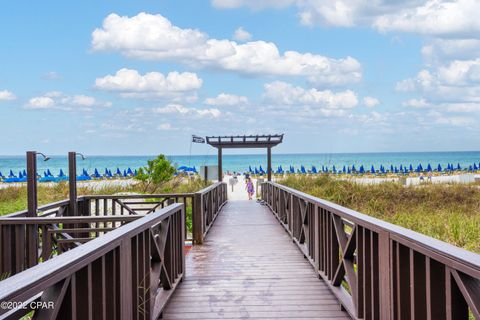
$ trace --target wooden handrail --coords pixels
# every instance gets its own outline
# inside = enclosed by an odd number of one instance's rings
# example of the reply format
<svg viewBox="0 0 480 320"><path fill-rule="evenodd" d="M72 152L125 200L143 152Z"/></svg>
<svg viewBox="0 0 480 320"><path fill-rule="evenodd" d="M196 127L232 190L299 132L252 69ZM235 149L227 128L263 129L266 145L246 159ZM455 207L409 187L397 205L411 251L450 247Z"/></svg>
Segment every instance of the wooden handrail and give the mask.
<svg viewBox="0 0 480 320"><path fill-rule="evenodd" d="M318 273L327 283L347 311L355 319L376 318L385 319L422 318L437 319L467 319L469 311L480 320L480 255L413 231L358 212L273 182L267 182L262 185L262 198L272 211Z"/></svg>
<svg viewBox="0 0 480 320"><path fill-rule="evenodd" d="M218 182L195 193L193 208L193 242L196 244L202 244L205 237L221 209L227 201L227 185L223 182Z"/></svg>
<svg viewBox="0 0 480 320"><path fill-rule="evenodd" d="M54 309L46 308L35 311L35 317L56 319L79 318L91 317L93 313L101 312L108 318L128 319L137 318L157 318L183 275L184 269L184 255L183 250L185 217L183 204L173 204L125 225L54 258L8 278L0 282L0 301L17 303L34 300L55 302ZM7 309L0 309L0 316L13 319L31 311L28 307L23 312L19 309L7 315Z"/></svg>

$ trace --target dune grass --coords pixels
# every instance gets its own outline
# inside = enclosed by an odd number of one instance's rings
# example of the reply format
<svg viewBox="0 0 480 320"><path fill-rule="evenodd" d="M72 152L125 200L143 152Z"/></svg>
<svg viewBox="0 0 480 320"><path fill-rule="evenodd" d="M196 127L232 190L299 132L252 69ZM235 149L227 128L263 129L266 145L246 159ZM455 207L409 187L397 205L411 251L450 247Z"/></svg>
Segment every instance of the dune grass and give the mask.
<svg viewBox="0 0 480 320"><path fill-rule="evenodd" d="M450 243L474 252L480 253L480 186L476 184L425 184L418 186L403 186L397 183L389 182L376 185L367 185L345 180L340 180L327 175L314 176L316 177L300 176L290 176L280 181L280 183L293 188L375 217L413 230Z"/></svg>

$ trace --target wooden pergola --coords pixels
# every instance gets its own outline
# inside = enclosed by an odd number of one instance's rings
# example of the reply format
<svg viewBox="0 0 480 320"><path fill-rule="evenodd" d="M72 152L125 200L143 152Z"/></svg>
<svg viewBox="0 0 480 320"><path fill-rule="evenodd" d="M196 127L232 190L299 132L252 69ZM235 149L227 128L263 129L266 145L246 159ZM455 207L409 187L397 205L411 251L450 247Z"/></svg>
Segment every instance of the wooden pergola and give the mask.
<svg viewBox="0 0 480 320"><path fill-rule="evenodd" d="M218 149L218 171L219 181L221 181L223 177L222 162L222 149L229 148L267 148L267 171L268 181L271 181L271 148L283 142L283 134L275 134L273 135L265 135L221 136L206 136L207 144L208 144Z"/></svg>

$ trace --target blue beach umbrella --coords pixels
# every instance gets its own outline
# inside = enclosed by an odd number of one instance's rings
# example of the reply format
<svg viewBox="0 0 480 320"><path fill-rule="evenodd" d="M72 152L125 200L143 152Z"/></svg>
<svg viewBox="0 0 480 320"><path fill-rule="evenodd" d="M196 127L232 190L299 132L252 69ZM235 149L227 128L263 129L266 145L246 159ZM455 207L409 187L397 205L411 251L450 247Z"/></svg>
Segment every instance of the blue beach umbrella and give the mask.
<svg viewBox="0 0 480 320"><path fill-rule="evenodd" d="M375 169L373 165L372 164L370 171L371 173L375 173Z"/></svg>
<svg viewBox="0 0 480 320"><path fill-rule="evenodd" d="M403 171L403 165L401 164L399 168L400 171Z"/></svg>
<svg viewBox="0 0 480 320"><path fill-rule="evenodd" d="M116 175L121 176L122 174L119 168L117 166Z"/></svg>
<svg viewBox="0 0 480 320"><path fill-rule="evenodd" d="M24 168L23 172L23 176L27 176L26 170Z"/></svg>
<svg viewBox="0 0 480 320"><path fill-rule="evenodd" d="M10 168L9 177L10 178L15 178L16 177L11 169Z"/></svg>
<svg viewBox="0 0 480 320"><path fill-rule="evenodd" d="M23 175L21 171L19 171L19 173L18 178L21 179L23 178Z"/></svg>
<svg viewBox="0 0 480 320"><path fill-rule="evenodd" d="M0 173L0 177L4 178L2 177L4 177L1 171Z"/></svg>
<svg viewBox="0 0 480 320"><path fill-rule="evenodd" d="M127 174L129 175L133 175L134 174L131 168L129 167L127 170Z"/></svg>
<svg viewBox="0 0 480 320"><path fill-rule="evenodd" d="M96 178L100 178L101 176L99 173L98 169L96 167L94 170L94 177Z"/></svg>
<svg viewBox="0 0 480 320"><path fill-rule="evenodd" d="M53 178L53 175L50 170L51 169L47 169L47 174L48 176L52 176Z"/></svg>
<svg viewBox="0 0 480 320"><path fill-rule="evenodd" d="M432 171L432 167L431 167L430 163L428 163L427 168L427 172L431 172Z"/></svg>
<svg viewBox="0 0 480 320"><path fill-rule="evenodd" d="M249 166L248 172L252 173L253 172L251 166Z"/></svg>
<svg viewBox="0 0 480 320"><path fill-rule="evenodd" d="M136 168L134 171L134 176L137 176L138 174L138 172Z"/></svg>
<svg viewBox="0 0 480 320"><path fill-rule="evenodd" d="M254 172L255 174L259 174L259 172L257 168L258 167L255 167Z"/></svg>
<svg viewBox="0 0 480 320"><path fill-rule="evenodd" d="M361 165L359 171L361 174L365 173L365 171L363 165Z"/></svg>
<svg viewBox="0 0 480 320"><path fill-rule="evenodd" d="M312 173L317 174L317 170L315 166L312 166Z"/></svg>
<svg viewBox="0 0 480 320"><path fill-rule="evenodd" d="M356 171L355 165L352 165L351 171L355 173Z"/></svg>
<svg viewBox="0 0 480 320"><path fill-rule="evenodd" d="M347 173L350 174L351 174L351 170L349 166L347 169Z"/></svg>
<svg viewBox="0 0 480 320"><path fill-rule="evenodd" d="M410 172L413 172L413 168L412 164L410 164L409 169Z"/></svg>
<svg viewBox="0 0 480 320"><path fill-rule="evenodd" d="M441 172L442 170L442 168L440 164L438 164L437 169L438 172Z"/></svg>
<svg viewBox="0 0 480 320"><path fill-rule="evenodd" d="M62 169L61 168L58 176L60 177L64 177L65 175Z"/></svg>
<svg viewBox="0 0 480 320"><path fill-rule="evenodd" d="M457 163L457 170L461 170L461 167L459 163Z"/></svg>
<svg viewBox="0 0 480 320"><path fill-rule="evenodd" d="M333 165L332 170L333 173L337 173L337 171L335 165Z"/></svg>
<svg viewBox="0 0 480 320"><path fill-rule="evenodd" d="M475 163L474 162L473 168L475 171L478 170L477 164ZM0 174L0 176L1 176L1 175Z"/></svg>
<svg viewBox="0 0 480 320"><path fill-rule="evenodd" d="M127 173L125 169L124 169L123 173L123 177L127 177Z"/></svg>

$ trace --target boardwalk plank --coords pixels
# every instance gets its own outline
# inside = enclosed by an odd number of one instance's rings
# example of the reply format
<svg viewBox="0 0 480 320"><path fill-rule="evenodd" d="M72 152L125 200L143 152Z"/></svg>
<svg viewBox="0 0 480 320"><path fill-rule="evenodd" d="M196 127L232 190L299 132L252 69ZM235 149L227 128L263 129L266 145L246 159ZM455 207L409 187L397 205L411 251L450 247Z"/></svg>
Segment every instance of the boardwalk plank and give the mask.
<svg viewBox="0 0 480 320"><path fill-rule="evenodd" d="M339 303L323 281L319 280L311 266L267 208L253 201L230 201L222 210L210 231L203 245L193 247L188 254L186 260L186 277L175 292L163 313L163 319L346 319L350 319L347 314L340 309Z"/></svg>

